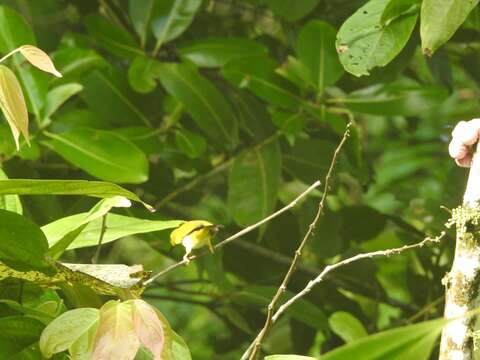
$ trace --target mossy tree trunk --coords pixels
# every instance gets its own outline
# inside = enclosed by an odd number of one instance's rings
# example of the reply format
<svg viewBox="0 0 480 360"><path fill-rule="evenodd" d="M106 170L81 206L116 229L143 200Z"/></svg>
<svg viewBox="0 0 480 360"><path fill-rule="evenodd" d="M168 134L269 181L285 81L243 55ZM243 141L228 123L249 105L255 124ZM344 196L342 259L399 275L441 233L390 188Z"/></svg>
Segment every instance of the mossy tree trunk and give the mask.
<svg viewBox="0 0 480 360"><path fill-rule="evenodd" d="M473 160L462 206L454 210L452 214L451 224L455 224L457 230L455 256L451 271L445 277L443 282L446 287L445 317L450 318L461 316L478 306L478 300L480 277L480 169L480 146L477 146L477 150ZM473 360L473 334L475 322L474 317L462 317L461 319L453 321L444 328L442 335L440 353L440 360Z"/></svg>

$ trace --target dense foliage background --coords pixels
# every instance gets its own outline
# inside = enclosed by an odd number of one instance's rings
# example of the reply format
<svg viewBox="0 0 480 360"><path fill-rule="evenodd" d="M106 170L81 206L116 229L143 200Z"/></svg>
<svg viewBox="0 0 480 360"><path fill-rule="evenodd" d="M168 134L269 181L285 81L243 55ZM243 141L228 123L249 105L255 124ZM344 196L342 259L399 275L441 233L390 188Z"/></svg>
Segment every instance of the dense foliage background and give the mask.
<svg viewBox="0 0 480 360"><path fill-rule="evenodd" d="M451 208L460 203L467 173L450 162L446 149L452 124L479 115L479 10L463 6L466 20L446 45L440 47L456 30L423 27L429 16L440 18L423 4L420 32L420 2L376 0L367 1L335 0L210 0L0 1L0 53L4 55L20 45L35 44L50 55L63 78L53 78L15 57L6 61L22 84L30 115L31 148L23 141L18 153L6 121L0 122L0 167L10 179L88 179L118 183L158 209L152 214L139 205L113 213L144 219L207 220L224 226L216 236L216 242L263 218L289 202L317 179L322 180L350 116L354 119L351 135L342 151L325 210L285 296L297 292L326 265L360 252L412 244L441 231L449 214L439 206ZM164 276L147 288L142 297L158 308L187 343L194 359L238 359L264 323L265 308L283 278L292 256L315 213L321 192L317 191L290 212L220 249ZM441 281L452 260L453 240L452 233L437 246L378 260L365 260L337 270L295 306L273 328L263 347L265 354L293 353L315 356L370 333L442 316L443 287ZM182 247L172 248L167 238L171 229L155 232L127 230L117 237L107 237L118 226L129 229L122 219L109 226L107 217L106 243L101 250L99 263L141 265L156 273L184 256ZM46 290L33 283L9 278L0 281L0 297L33 307L49 299L62 308L99 307L109 298L77 283L69 290ZM90 209L97 201L91 197L21 196L24 215L40 226ZM98 217L83 230L87 244L63 253L62 262L91 263L102 219ZM7 318L23 312L9 304L0 304L0 315ZM0 198L0 208L5 208L9 196Z"/></svg>

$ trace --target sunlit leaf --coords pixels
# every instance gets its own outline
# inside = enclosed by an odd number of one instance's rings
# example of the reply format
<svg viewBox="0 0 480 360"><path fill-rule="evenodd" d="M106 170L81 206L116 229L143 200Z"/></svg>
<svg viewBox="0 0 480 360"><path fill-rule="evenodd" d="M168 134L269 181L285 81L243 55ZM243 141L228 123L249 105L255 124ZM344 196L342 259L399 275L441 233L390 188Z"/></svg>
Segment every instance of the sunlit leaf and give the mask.
<svg viewBox="0 0 480 360"><path fill-rule="evenodd" d="M129 303L123 303L115 301L108 301L100 310L100 321L96 336L92 359L106 359L133 360L140 346L140 341L135 332L132 317L132 305Z"/></svg>
<svg viewBox="0 0 480 360"><path fill-rule="evenodd" d="M0 65L0 107L9 125L13 135L17 149L18 151L20 147L19 142L20 132L29 144L28 115L27 108L21 87L14 73L10 69L3 65Z"/></svg>
<svg viewBox="0 0 480 360"><path fill-rule="evenodd" d="M49 56L42 50L32 45L24 45L19 48L20 53L34 66L41 70L52 74L57 77L62 77L62 75L56 68Z"/></svg>
<svg viewBox="0 0 480 360"><path fill-rule="evenodd" d="M100 318L98 309L90 308L80 308L65 312L50 323L42 332L39 343L41 352L46 358L50 358L55 354L64 351L68 349L83 336L88 333L91 329L95 329L98 325L99 318Z"/></svg>
<svg viewBox="0 0 480 360"><path fill-rule="evenodd" d="M341 311L337 311L330 316L328 321L330 326L333 331L347 343L349 343L357 339L367 336L368 334L363 325L359 320L350 313Z"/></svg>
<svg viewBox="0 0 480 360"><path fill-rule="evenodd" d="M150 350L153 355L155 360L160 360L164 343L164 333L162 324L155 311L152 307L143 300L138 299L131 302L133 319L133 327L140 341L146 348Z"/></svg>
<svg viewBox="0 0 480 360"><path fill-rule="evenodd" d="M18 214L22 214L23 212L22 204L18 195L0 195L0 209L2 209L18 213ZM4 171L0 167L0 180L8 180L8 178Z"/></svg>

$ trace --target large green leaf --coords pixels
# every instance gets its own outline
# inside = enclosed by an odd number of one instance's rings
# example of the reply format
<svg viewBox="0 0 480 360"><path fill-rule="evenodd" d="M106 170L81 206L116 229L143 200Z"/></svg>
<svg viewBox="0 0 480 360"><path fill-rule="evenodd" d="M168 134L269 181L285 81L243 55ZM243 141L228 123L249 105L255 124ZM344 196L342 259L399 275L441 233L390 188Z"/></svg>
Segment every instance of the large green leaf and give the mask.
<svg viewBox="0 0 480 360"><path fill-rule="evenodd" d="M49 91L46 98L45 107L43 113L43 118L48 118L52 116L58 109L63 104L71 97L80 92L83 88L80 84L74 83L67 83L56 87Z"/></svg>
<svg viewBox="0 0 480 360"><path fill-rule="evenodd" d="M414 28L418 14L416 13L408 14L397 19L386 25L382 25L381 18L385 8L390 0L371 0L359 9L343 23L337 35L337 40L336 44L341 62L346 70L356 76L368 75L372 68L384 66L390 62L403 48L406 44Z"/></svg>
<svg viewBox="0 0 480 360"><path fill-rule="evenodd" d="M90 222L105 216L114 207L130 207L131 203L129 200L121 196L116 196L107 199L103 199L96 204L89 212L85 214L83 218L77 219L76 223L64 224L69 226L56 227L50 228L50 232L52 229L54 234L45 232L45 226L42 229L47 237L50 247L48 252L51 257L57 260L62 254L75 240ZM55 238L55 242L52 246L51 244L50 238ZM100 239L102 234L101 229L98 239Z"/></svg>
<svg viewBox="0 0 480 360"><path fill-rule="evenodd" d="M25 179L16 179L14 180L0 180L0 195L9 195L13 194L24 195L81 195L105 198L115 196L122 196L133 201L136 201L141 203L150 210L154 210L151 206L141 201L137 195L113 183L95 181L77 180L47 180Z"/></svg>
<svg viewBox="0 0 480 360"><path fill-rule="evenodd" d="M402 327L374 334L349 343L334 350L322 355L321 360L359 359L366 360L405 359L425 360L429 358L430 353L443 327L448 321L447 319L440 319Z"/></svg>
<svg viewBox="0 0 480 360"><path fill-rule="evenodd" d="M281 355L270 355L265 357L264 360L314 360L316 359L312 357L297 355L287 354L283 354Z"/></svg>
<svg viewBox="0 0 480 360"><path fill-rule="evenodd" d="M208 38L187 43L179 48L179 53L182 58L190 61L200 67L220 67L232 60L244 57L253 56L263 56L267 54L267 49L260 43L244 38L232 37L226 38Z"/></svg>
<svg viewBox="0 0 480 360"><path fill-rule="evenodd" d="M241 58L230 62L222 69L222 73L225 78L235 85L241 88L246 88L262 99L274 105L290 108L297 108L303 100L296 95L298 91L286 80L277 74L275 70L277 66L276 61L268 57L256 57Z"/></svg>
<svg viewBox="0 0 480 360"><path fill-rule="evenodd" d="M423 52L428 55L432 55L437 49L451 38L455 32L467 18L469 14L478 4L480 0L423 0L421 8L421 26L420 30Z"/></svg>
<svg viewBox="0 0 480 360"><path fill-rule="evenodd" d="M190 114L197 124L211 140L220 145L227 143L231 148L236 142L236 117L230 105L217 88L208 80L199 73L187 65L170 63L162 63L159 72L159 77L162 84L169 93L184 105L186 111Z"/></svg>
<svg viewBox="0 0 480 360"><path fill-rule="evenodd" d="M339 61L335 46L336 30L326 22L317 20L312 20L302 27L297 42L297 51L299 59L307 68L309 72L311 82L317 87L320 92L327 86L333 85L344 73L343 68Z"/></svg>
<svg viewBox="0 0 480 360"><path fill-rule="evenodd" d="M120 238L137 234L154 232L176 228L184 221L176 220L150 220L131 217L110 213L106 219L106 227L103 239L103 243L111 242ZM55 221L42 227L42 231L44 232L51 248L66 235L66 234L77 226L79 222L84 221L88 213L82 213L63 218ZM86 227L68 247L68 249L72 249L93 246L97 245L100 234L102 230L102 218L96 218L88 223Z"/></svg>
<svg viewBox="0 0 480 360"><path fill-rule="evenodd" d="M0 22L2 25L0 28L0 51L5 55L9 52L25 44L34 44L36 43L34 34L30 26L20 14L8 7L4 6L0 6Z"/></svg>
<svg viewBox="0 0 480 360"><path fill-rule="evenodd" d="M304 0L300 1L296 0L267 0L267 2L270 7L275 13L283 18L288 21L295 21L300 19L308 14L313 11L318 4L319 4L320 0Z"/></svg>
<svg viewBox="0 0 480 360"><path fill-rule="evenodd" d="M65 312L50 323L43 331L41 335L39 344L42 355L49 359L54 354L64 351L68 349L84 336L97 327L100 316L98 309L90 308L80 308Z"/></svg>
<svg viewBox="0 0 480 360"><path fill-rule="evenodd" d="M337 311L330 316L328 321L331 329L340 337L347 343L351 342L364 337L368 335L368 334L363 325L356 317L351 314L347 312L341 311Z"/></svg>
<svg viewBox="0 0 480 360"><path fill-rule="evenodd" d="M163 44L179 36L188 28L201 4L203 0L163 0L159 2L152 19L152 29L157 41L156 48L158 49Z"/></svg>
<svg viewBox="0 0 480 360"><path fill-rule="evenodd" d="M349 108L357 112L366 113L383 116L403 115L408 116L413 116L421 114L426 114L438 107L447 99L448 93L446 89L438 86L421 86L414 84L389 83L391 84L377 84L351 93L346 98L339 101L344 104Z"/></svg>
<svg viewBox="0 0 480 360"><path fill-rule="evenodd" d="M9 210L7 211L15 212L22 215L23 211L22 205L18 195L0 195L0 209ZM0 167L0 180L8 180L8 178L4 171Z"/></svg>
<svg viewBox="0 0 480 360"><path fill-rule="evenodd" d="M93 50L76 47L74 48L64 48L57 51L52 54L52 59L57 67L64 77L75 76L79 76L92 69L109 67L107 61Z"/></svg>
<svg viewBox="0 0 480 360"><path fill-rule="evenodd" d="M139 48L131 34L122 28L115 25L107 20L103 17L98 15L88 15L85 20L85 24L88 31L95 40L106 49L112 53L120 57L132 58L138 55L142 55L143 51Z"/></svg>
<svg viewBox="0 0 480 360"><path fill-rule="evenodd" d="M40 321L24 316L9 316L0 318L0 326L2 330L0 338L0 347L2 356L6 359L16 359L18 358L13 356L21 353L25 348L37 342L44 327L44 326ZM20 359L26 359L21 357L20 357Z"/></svg>
<svg viewBox="0 0 480 360"><path fill-rule="evenodd" d="M91 175L103 180L121 183L140 183L144 182L148 179L149 165L145 155L141 150L128 140L113 132L90 129L77 129L61 134L55 134L49 133L48 136L53 140L48 142L52 149L59 154L69 162L77 166Z"/></svg>
<svg viewBox="0 0 480 360"><path fill-rule="evenodd" d="M36 270L51 273L53 270L50 263L46 261L46 255L48 248L48 243L46 237L39 227L30 220L19 214L4 210L0 210L0 261L17 270L22 271Z"/></svg>
<svg viewBox="0 0 480 360"><path fill-rule="evenodd" d="M283 155L285 166L290 175L299 179L308 184L313 182L319 179L323 179L329 167L335 146L333 143L322 140L304 139L301 141L297 141L291 151Z"/></svg>
<svg viewBox="0 0 480 360"><path fill-rule="evenodd" d="M137 125L140 123L149 126L150 122L146 116L136 104L134 100L134 93L130 91L124 74L117 72L106 73L97 70L82 79L83 90L81 96L89 106L93 110L113 124L128 125Z"/></svg>
<svg viewBox="0 0 480 360"><path fill-rule="evenodd" d="M141 45L144 47L147 37L147 33L156 2L156 0L129 0L128 5L128 9L132 24L140 38Z"/></svg>
<svg viewBox="0 0 480 360"><path fill-rule="evenodd" d="M228 181L229 185L228 192L228 206L233 217L237 224L244 226L252 224L264 218L274 210L277 200L277 194L281 169L281 154L278 142L273 142L258 148L246 152L235 160L231 166Z"/></svg>

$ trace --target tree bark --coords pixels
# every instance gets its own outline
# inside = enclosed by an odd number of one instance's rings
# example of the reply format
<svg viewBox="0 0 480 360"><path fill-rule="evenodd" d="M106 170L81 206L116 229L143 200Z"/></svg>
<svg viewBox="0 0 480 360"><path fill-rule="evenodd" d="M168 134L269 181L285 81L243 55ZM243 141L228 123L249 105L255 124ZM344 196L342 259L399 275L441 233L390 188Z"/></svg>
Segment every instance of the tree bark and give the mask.
<svg viewBox="0 0 480 360"><path fill-rule="evenodd" d="M480 145L477 145L477 150L474 155L462 206L453 210L450 225L455 224L457 230L455 256L451 271L447 273L442 282L446 287L446 295L444 317L449 318L462 316L478 306L478 297L480 278L480 234L479 230L480 216ZM440 349L440 360L473 360L473 334L475 322L474 317L463 317L449 323L443 330Z"/></svg>

